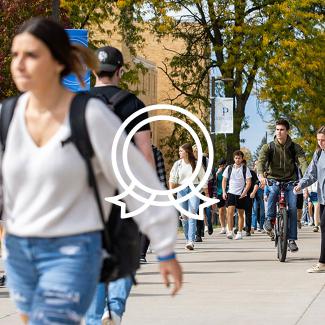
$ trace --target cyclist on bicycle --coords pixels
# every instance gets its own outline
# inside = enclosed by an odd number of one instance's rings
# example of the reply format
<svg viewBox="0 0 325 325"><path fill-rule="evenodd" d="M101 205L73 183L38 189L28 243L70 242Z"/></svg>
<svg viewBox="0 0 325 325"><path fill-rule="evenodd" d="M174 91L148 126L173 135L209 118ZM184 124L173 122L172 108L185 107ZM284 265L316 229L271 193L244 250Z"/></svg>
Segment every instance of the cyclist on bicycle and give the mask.
<svg viewBox="0 0 325 325"><path fill-rule="evenodd" d="M293 192L294 185L293 182L299 179L297 163L304 174L308 166L304 152L300 145L294 143L289 135L290 126L287 120L281 119L276 122L276 128L274 141L264 145L260 150L257 170L262 187L266 186L266 175L268 178L269 194L266 220L264 224L264 229L268 234L272 233L273 226L276 215L276 204L279 193L279 184L276 182L289 182L285 189L285 196L288 207L288 215L289 219L288 246L291 252L299 251L296 243L297 237L297 219L296 196Z"/></svg>

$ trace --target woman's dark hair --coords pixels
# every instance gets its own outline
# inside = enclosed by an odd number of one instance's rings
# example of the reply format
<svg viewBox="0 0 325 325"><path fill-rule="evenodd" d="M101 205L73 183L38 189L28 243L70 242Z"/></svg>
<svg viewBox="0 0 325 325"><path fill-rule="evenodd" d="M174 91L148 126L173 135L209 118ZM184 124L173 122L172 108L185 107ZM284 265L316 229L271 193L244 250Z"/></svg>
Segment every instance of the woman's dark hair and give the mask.
<svg viewBox="0 0 325 325"><path fill-rule="evenodd" d="M18 30L17 34L28 33L32 35L44 43L47 47L55 60L64 65L65 69L61 73L61 78L71 73L75 73L81 84L84 85L83 76L85 72L85 65L91 69L96 70L98 66L98 61L95 54L89 49L80 45L71 44L67 34L62 26L49 18L39 17L35 17L23 23Z"/></svg>
<svg viewBox="0 0 325 325"><path fill-rule="evenodd" d="M325 125L323 125L317 130L316 135L318 134L322 134L325 135ZM317 150L321 150L321 148L317 143Z"/></svg>
<svg viewBox="0 0 325 325"><path fill-rule="evenodd" d="M192 170L193 172L196 166L196 161L191 144L187 143L182 145L181 144L181 148L188 154L188 159L192 167Z"/></svg>

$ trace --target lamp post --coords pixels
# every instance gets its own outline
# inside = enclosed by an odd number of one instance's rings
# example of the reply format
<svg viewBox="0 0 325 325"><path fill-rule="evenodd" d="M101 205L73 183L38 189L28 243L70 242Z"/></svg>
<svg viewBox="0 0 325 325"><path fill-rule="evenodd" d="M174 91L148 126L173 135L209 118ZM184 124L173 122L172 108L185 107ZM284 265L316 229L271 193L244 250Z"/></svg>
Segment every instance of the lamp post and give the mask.
<svg viewBox="0 0 325 325"><path fill-rule="evenodd" d="M60 20L59 16L59 12L60 0L52 0L52 18L57 22L61 21Z"/></svg>
<svg viewBox="0 0 325 325"><path fill-rule="evenodd" d="M234 78L223 78L222 76L216 77L212 76L211 81L211 138L213 145L214 151L215 149L215 141L216 137L215 122L215 113L216 115L215 108L216 88L216 82L222 81L223 82L234 82ZM235 109L235 93L233 90L233 112ZM226 133L225 135L225 140L226 138Z"/></svg>

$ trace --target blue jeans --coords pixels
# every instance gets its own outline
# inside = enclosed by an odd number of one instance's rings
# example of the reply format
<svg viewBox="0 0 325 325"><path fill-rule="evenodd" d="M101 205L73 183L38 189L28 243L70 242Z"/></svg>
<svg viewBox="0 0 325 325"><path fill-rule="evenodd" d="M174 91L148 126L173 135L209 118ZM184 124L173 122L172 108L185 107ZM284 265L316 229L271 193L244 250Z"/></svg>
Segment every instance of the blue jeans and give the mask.
<svg viewBox="0 0 325 325"><path fill-rule="evenodd" d="M260 189L257 190L253 205L252 220L252 227L254 227L254 229L258 229L257 228L258 212L259 213L260 219L259 224L261 229L263 228L265 217L264 195L264 191Z"/></svg>
<svg viewBox="0 0 325 325"><path fill-rule="evenodd" d="M125 311L126 302L131 290L133 282L131 276L129 276L109 283L108 292L107 292L105 283L100 283L97 285L97 289L96 293L88 310L85 319L86 325L101 325L101 319L104 313L108 308L117 315L121 317Z"/></svg>
<svg viewBox="0 0 325 325"><path fill-rule="evenodd" d="M207 224L209 225L212 225L212 215L211 206L210 206L206 208L205 209L206 216L207 220Z"/></svg>
<svg viewBox="0 0 325 325"><path fill-rule="evenodd" d="M288 240L297 240L297 219L296 196L293 192L293 188L294 188L293 184L288 184L285 189L285 198L288 208ZM271 220L276 217L276 202L278 201L279 191L279 186L275 184L268 186L270 191L268 199L267 218Z"/></svg>
<svg viewBox="0 0 325 325"><path fill-rule="evenodd" d="M5 239L5 266L10 293L19 311L29 316L29 325L54 324L80 324L82 318L90 304L95 291L100 272L102 251L101 235L99 231L77 235L52 238L19 237L8 234Z"/></svg>
<svg viewBox="0 0 325 325"><path fill-rule="evenodd" d="M187 242L194 242L195 240L196 226L196 219L190 218L189 218L185 216L182 219L182 224L185 237ZM181 203L180 204L182 208L192 213L196 214L198 211L200 200L197 196L194 195L189 199ZM191 191L189 187L186 187L186 188L182 190L177 193L177 198L183 197L190 193Z"/></svg>

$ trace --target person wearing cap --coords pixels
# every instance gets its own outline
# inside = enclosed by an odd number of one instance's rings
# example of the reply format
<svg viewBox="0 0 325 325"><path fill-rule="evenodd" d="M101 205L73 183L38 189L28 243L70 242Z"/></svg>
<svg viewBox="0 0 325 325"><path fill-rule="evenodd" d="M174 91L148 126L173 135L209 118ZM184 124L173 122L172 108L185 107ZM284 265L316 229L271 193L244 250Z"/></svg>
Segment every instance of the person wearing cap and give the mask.
<svg viewBox="0 0 325 325"><path fill-rule="evenodd" d="M107 306L109 307L114 324L120 324L122 316L125 310L126 301L129 295L133 283L132 278L129 276L109 283L108 291L107 304L105 304L106 294L105 286L102 282L98 285L97 292L89 309L86 316L86 325L93 325L101 324L101 319L103 315L103 324L109 324L109 313ZM100 47L96 52L99 63L99 67L98 71L93 71L96 78L95 87L90 90L90 94L96 96L106 103L109 104L112 97L122 90L119 86L123 73L123 68L124 62L122 53L117 48L110 46ZM151 138L150 125L146 124L137 131L133 137L132 141L138 148L145 157L148 162L155 168L155 163L151 143ZM114 107L114 112L123 122L131 115L146 105L131 92L117 107ZM131 121L125 128L127 134L140 122L149 117L148 113L144 113Z"/></svg>
<svg viewBox="0 0 325 325"><path fill-rule="evenodd" d="M96 51L99 62L99 71L94 72L96 79L95 87L90 90L90 94L98 97L108 104L110 99L122 89L119 86L124 71L123 66L124 62L122 53L116 48L109 46L104 47L100 48ZM136 132L132 140L148 161L155 167L155 160L152 152L150 130L150 125L146 124ZM124 122L128 117L145 106L145 104L133 94L130 92L130 96L125 99L119 107L117 107L114 113ZM133 121L127 125L125 131L128 133L140 122L149 117L147 112L131 120Z"/></svg>

